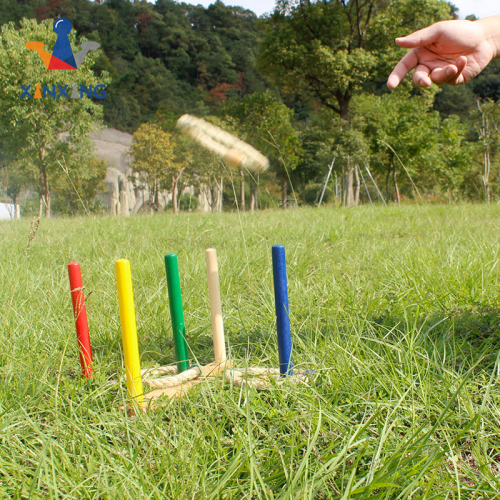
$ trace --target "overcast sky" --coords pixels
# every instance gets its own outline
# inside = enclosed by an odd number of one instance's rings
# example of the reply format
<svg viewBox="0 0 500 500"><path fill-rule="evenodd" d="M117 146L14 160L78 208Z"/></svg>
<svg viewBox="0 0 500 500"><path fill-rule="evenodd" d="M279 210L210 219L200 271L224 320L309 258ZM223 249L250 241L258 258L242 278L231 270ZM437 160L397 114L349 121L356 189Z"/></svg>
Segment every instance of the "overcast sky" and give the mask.
<svg viewBox="0 0 500 500"><path fill-rule="evenodd" d="M455 5L460 9L460 17L464 18L466 16L470 14L474 14L478 17L483 17L495 15L500 15L500 0L452 0ZM275 3L274 0L223 0L226 5L238 5L249 9L260 15L264 13L272 11ZM200 4L207 6L213 2L213 0L183 0L189 3L196 4Z"/></svg>

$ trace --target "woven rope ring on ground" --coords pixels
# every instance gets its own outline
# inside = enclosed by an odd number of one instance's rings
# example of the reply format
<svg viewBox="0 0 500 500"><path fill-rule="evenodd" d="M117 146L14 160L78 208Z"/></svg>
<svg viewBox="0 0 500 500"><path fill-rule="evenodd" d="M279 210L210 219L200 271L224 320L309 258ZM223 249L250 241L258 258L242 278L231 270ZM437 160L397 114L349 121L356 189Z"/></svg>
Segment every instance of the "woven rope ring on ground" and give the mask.
<svg viewBox="0 0 500 500"><path fill-rule="evenodd" d="M184 133L188 135L203 147L215 154L234 166L244 168L250 172L257 173L261 173L265 171L269 168L269 160L257 150L248 144L229 133L209 123L204 120L191 115L185 114L179 118L177 125Z"/></svg>
<svg viewBox="0 0 500 500"><path fill-rule="evenodd" d="M225 377L227 381L237 386L249 385L258 389L266 388L271 384L281 385L286 382L296 384L306 384L309 378L307 372L294 370L294 374L284 377L281 374L279 369L266 368L262 367L249 367L247 368L229 368L225 370ZM201 375L201 367L195 366L179 374L178 375L176 366L167 366L163 367L146 369L141 370L143 382L157 389L164 389L181 385L195 379Z"/></svg>
<svg viewBox="0 0 500 500"><path fill-rule="evenodd" d="M247 367L249 368L231 369L226 369L225 374L226 380L233 383L236 386L241 386L248 385L258 389L265 388L272 384L281 385L286 382L297 384L305 384L308 380L308 374L304 371L300 371L294 370L294 374L283 377L281 374L279 369L272 369L261 367Z"/></svg>
<svg viewBox="0 0 500 500"><path fill-rule="evenodd" d="M196 378L201 375L201 368L198 366L194 366L177 375L177 366L167 366L163 367L141 370L141 375L143 379L143 382L157 389L162 389L179 386Z"/></svg>

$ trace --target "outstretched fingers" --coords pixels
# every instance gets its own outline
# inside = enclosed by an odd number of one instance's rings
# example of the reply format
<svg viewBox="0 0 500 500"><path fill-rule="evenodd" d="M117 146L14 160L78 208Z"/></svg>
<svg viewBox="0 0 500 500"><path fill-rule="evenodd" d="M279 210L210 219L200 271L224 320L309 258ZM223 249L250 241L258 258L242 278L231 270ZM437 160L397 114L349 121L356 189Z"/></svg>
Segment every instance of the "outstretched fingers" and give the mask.
<svg viewBox="0 0 500 500"><path fill-rule="evenodd" d="M440 23L436 23L436 24L415 32L405 37L396 38L396 43L400 46L406 48L414 48L426 46L431 44L435 42L441 31Z"/></svg>
<svg viewBox="0 0 500 500"><path fill-rule="evenodd" d="M413 80L415 84L421 87L429 87L433 83L440 85L447 83L451 85L457 85L465 83L465 77L463 73L467 64L467 57L461 56L456 60L454 64L447 64L432 70L427 66L418 62L418 57L414 49L411 49L397 65L389 77L387 83L388 87L392 89L396 88L399 84L410 71L415 68L413 76Z"/></svg>
<svg viewBox="0 0 500 500"><path fill-rule="evenodd" d="M418 60L417 56L414 50L411 50L404 56L396 66L390 75L388 79L387 84L390 89L396 88L399 84L411 70L417 66Z"/></svg>

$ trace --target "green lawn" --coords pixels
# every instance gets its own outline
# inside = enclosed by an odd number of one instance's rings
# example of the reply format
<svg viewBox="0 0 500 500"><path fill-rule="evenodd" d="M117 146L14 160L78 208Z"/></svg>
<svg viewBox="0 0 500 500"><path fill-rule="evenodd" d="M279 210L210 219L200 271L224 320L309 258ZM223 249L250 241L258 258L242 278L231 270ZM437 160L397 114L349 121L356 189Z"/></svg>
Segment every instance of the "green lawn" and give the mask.
<svg viewBox="0 0 500 500"><path fill-rule="evenodd" d="M500 206L444 206L268 211L253 214L195 215L43 220L25 258L30 220L2 222L0 235L0 498L327 499L423 498L500 499L500 394L498 351L500 344ZM186 398L162 402L158 409L131 419L120 410L126 403L114 261L123 257L131 261L140 348L143 367L174 362L163 258L168 251L178 253L189 346L194 361L204 364L213 360L204 253L211 246L217 248L228 351L238 366L278 366L271 259L271 246L280 243L286 246L295 365L316 372L308 386L285 385L264 391L233 387L219 379L193 389ZM93 381L81 380L66 267L70 261L80 261L86 293L96 375Z"/></svg>

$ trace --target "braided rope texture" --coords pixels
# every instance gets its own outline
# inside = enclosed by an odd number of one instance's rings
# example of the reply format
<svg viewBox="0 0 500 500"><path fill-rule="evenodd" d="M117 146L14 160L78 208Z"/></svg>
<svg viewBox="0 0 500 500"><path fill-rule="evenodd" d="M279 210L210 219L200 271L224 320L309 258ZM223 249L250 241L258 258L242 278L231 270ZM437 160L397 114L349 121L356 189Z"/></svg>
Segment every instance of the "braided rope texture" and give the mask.
<svg viewBox="0 0 500 500"><path fill-rule="evenodd" d="M308 380L308 376L306 372L294 370L294 374L286 377L281 376L279 369L259 367L250 367L246 368L225 368L225 380L231 383L238 387L247 385L259 389L263 389L272 385L281 385L285 382L295 384L305 384ZM199 366L195 366L179 374L178 375L176 366L167 366L163 367L140 370L143 378L143 382L156 389L164 389L176 387L196 379L202 374L202 370Z"/></svg>
<svg viewBox="0 0 500 500"><path fill-rule="evenodd" d="M203 147L235 166L244 168L250 172L259 173L266 171L269 167L269 160L253 147L229 133L209 123L204 120L191 115L185 114L179 118L177 125L185 134L190 136L194 140Z"/></svg>
<svg viewBox="0 0 500 500"><path fill-rule="evenodd" d="M236 386L244 386L248 385L257 389L263 389L273 384L278 386L284 384L284 383L303 384L307 383L308 377L305 372L294 370L294 374L284 377L281 376L279 369L272 369L261 367L248 367L250 368L239 369L235 368L226 370L225 373L226 380Z"/></svg>
<svg viewBox="0 0 500 500"><path fill-rule="evenodd" d="M141 370L141 374L143 378L143 382L157 389L164 389L178 386L195 379L201 374L201 369L199 366L195 366L177 375L171 375L177 373L177 366L167 366L158 368Z"/></svg>

